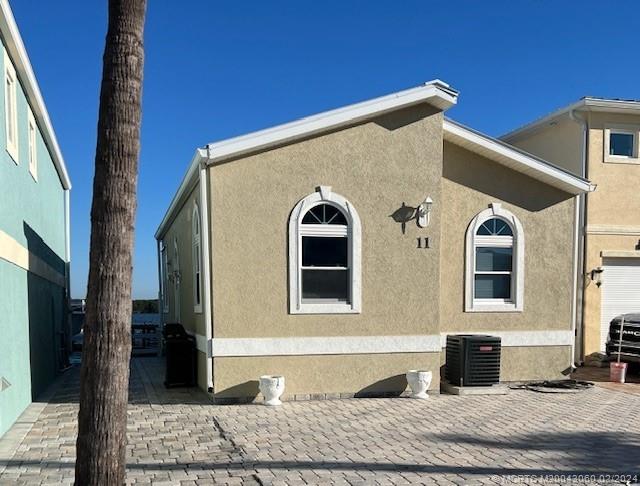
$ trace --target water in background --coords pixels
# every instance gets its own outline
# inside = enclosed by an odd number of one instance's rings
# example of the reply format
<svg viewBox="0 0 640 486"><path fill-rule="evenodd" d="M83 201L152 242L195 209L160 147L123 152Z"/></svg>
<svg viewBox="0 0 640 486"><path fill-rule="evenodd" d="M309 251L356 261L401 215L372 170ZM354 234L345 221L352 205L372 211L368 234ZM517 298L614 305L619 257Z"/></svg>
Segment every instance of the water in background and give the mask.
<svg viewBox="0 0 640 486"><path fill-rule="evenodd" d="M160 314L144 313L133 313L132 316L132 324L153 324L160 325Z"/></svg>

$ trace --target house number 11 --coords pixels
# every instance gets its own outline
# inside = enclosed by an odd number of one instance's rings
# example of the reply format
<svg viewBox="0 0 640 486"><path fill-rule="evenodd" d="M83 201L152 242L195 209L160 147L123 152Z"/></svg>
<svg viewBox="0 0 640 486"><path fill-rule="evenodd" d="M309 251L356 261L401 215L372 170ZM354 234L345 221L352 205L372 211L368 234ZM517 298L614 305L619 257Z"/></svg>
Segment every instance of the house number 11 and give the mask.
<svg viewBox="0 0 640 486"><path fill-rule="evenodd" d="M427 237L418 237L417 240L417 248L422 249L422 248L427 249L431 248L430 247L429 242L429 238Z"/></svg>

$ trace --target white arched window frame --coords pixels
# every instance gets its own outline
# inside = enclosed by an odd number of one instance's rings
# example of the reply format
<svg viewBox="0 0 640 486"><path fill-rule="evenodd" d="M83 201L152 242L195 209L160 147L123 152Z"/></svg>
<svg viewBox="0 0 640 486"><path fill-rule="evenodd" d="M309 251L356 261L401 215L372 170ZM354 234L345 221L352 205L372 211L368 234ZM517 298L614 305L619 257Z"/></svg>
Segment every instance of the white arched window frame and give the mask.
<svg viewBox="0 0 640 486"><path fill-rule="evenodd" d="M200 214L198 204L194 203L192 214L192 249L193 281L193 292L194 312L198 313L202 313L202 263L201 240L201 229Z"/></svg>
<svg viewBox="0 0 640 486"><path fill-rule="evenodd" d="M466 235L465 282L465 312L519 312L523 310L524 300L524 256L525 240L523 228L517 217L498 203L491 203L489 208L479 213L469 224ZM502 270L492 271L485 268L478 268L478 252L488 252L491 248L499 249L511 248L511 271ZM510 276L509 295L496 298L479 295L476 288L476 279L488 276L495 276L499 279L499 275ZM486 235L478 234L484 224L493 218L506 222L511 231L511 235L492 234Z"/></svg>
<svg viewBox="0 0 640 486"><path fill-rule="evenodd" d="M320 186L315 193L310 194L298 202L291 214L289 222L289 309L291 314L339 314L360 313L361 309L361 226L360 219L353 205L343 197L331 191L331 187L325 186ZM303 257L302 253L303 247L302 240L303 236L318 237L347 238L348 299L345 301L303 299ZM335 207L344 215L347 225L323 224L302 224L303 218L313 208L323 204L327 204Z"/></svg>

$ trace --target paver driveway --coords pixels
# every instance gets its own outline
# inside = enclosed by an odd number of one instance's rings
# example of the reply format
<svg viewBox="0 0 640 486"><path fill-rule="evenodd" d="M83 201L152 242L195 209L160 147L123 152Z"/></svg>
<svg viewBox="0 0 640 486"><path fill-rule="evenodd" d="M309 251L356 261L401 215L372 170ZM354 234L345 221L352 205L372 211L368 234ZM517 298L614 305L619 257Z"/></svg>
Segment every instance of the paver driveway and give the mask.
<svg viewBox="0 0 640 486"><path fill-rule="evenodd" d="M407 399L356 399L308 402L288 402L278 409L256 405L212 406L199 391L165 390L161 385L161 368L158 359L135 359L132 370L127 482L163 484L463 484L530 482L523 475L557 475L550 483L562 482L562 475L593 474L598 484L625 484L613 475L640 473L640 396L599 388L568 395L513 391L505 396L459 397L440 395L426 402ZM77 404L77 372L71 370L47 405L34 408L38 419L17 446L13 430L0 441L0 484L63 484L72 482ZM578 478L564 484L582 484L590 482Z"/></svg>

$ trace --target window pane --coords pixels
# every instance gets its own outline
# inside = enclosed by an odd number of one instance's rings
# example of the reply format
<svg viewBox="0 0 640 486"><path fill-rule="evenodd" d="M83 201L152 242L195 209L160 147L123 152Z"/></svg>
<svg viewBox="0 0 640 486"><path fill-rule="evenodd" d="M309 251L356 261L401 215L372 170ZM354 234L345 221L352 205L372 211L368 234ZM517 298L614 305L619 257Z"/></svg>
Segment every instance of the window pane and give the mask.
<svg viewBox="0 0 640 486"><path fill-rule="evenodd" d="M343 225L347 225L346 219L343 213L337 208L328 204L321 204L314 207L307 212L303 218L302 224L322 224Z"/></svg>
<svg viewBox="0 0 640 486"><path fill-rule="evenodd" d="M478 230L477 233L478 235L487 236L491 236L495 235L500 236L513 236L511 228L504 220L497 218L493 218L484 222Z"/></svg>
<svg viewBox="0 0 640 486"><path fill-rule="evenodd" d="M475 299L510 299L511 295L511 275L475 275Z"/></svg>
<svg viewBox="0 0 640 486"><path fill-rule="evenodd" d="M331 267L338 266L347 267L347 252L348 238L344 237L316 237L302 236L302 266L308 266Z"/></svg>
<svg viewBox="0 0 640 486"><path fill-rule="evenodd" d="M484 247L476 247L476 271L512 271L512 248Z"/></svg>
<svg viewBox="0 0 640 486"><path fill-rule="evenodd" d="M349 270L328 270L302 269L302 296L303 300L314 299L324 299L348 302L349 298Z"/></svg>
<svg viewBox="0 0 640 486"><path fill-rule="evenodd" d="M610 132L610 155L615 155L622 156L633 157L634 134L624 133L618 133Z"/></svg>

